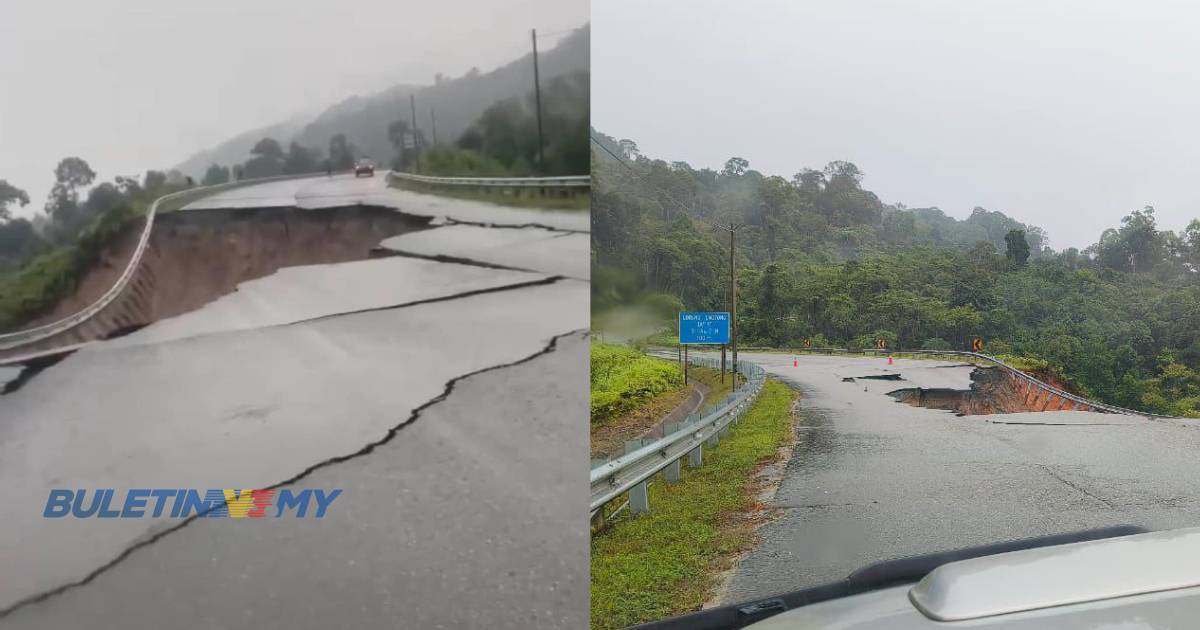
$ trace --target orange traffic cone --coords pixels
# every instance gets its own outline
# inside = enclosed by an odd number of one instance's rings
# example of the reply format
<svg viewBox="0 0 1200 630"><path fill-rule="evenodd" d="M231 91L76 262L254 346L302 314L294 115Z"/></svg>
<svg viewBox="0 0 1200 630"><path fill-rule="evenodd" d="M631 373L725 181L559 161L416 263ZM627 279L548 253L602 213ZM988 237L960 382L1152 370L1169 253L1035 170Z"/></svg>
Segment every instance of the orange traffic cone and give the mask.
<svg viewBox="0 0 1200 630"><path fill-rule="evenodd" d="M893 365L893 359L892 355L889 354L888 357L888 365Z"/></svg>

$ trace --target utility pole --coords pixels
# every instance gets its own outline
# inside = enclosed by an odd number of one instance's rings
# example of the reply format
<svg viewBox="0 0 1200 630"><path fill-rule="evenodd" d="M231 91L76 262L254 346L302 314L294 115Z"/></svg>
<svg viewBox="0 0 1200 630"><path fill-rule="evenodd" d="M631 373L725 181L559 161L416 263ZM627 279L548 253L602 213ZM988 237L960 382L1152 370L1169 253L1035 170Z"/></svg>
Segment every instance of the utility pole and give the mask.
<svg viewBox="0 0 1200 630"><path fill-rule="evenodd" d="M436 122L435 111L431 106L430 112L431 122L432 144L437 147Z"/></svg>
<svg viewBox="0 0 1200 630"><path fill-rule="evenodd" d="M737 286L734 263L735 233L741 226L730 223L728 230L730 237L729 264L731 307L731 336L732 358L732 373L733 383L736 387L737 363L737 321L736 317L737 307Z"/></svg>
<svg viewBox="0 0 1200 630"><path fill-rule="evenodd" d="M410 93L410 101L412 128L413 146L415 158L415 172L420 172L420 149L418 139L417 127L415 109L415 94Z"/></svg>
<svg viewBox="0 0 1200 630"><path fill-rule="evenodd" d="M540 92L536 28L532 29L531 33L533 52L534 78L536 112L538 136L538 163L539 173L544 174L544 144Z"/></svg>
<svg viewBox="0 0 1200 630"><path fill-rule="evenodd" d="M727 360L727 353L728 343L721 345L720 370L720 381L722 385L725 383ZM730 312L729 288L727 285L724 297L725 299L725 308L726 312ZM736 380L734 380L734 385L736 385ZM731 321L729 325L733 325Z"/></svg>

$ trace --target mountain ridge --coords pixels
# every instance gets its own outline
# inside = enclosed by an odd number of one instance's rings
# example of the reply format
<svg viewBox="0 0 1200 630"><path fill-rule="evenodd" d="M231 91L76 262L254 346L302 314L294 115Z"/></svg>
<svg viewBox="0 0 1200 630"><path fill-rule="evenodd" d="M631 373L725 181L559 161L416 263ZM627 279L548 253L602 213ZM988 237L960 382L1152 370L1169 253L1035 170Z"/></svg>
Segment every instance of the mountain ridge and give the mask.
<svg viewBox="0 0 1200 630"><path fill-rule="evenodd" d="M242 132L215 146L195 152L173 168L199 180L209 165L216 163L225 166L241 163L250 157L249 150L264 137L272 137L286 147L291 140L326 153L331 136L343 132L360 154L371 157L381 164L389 163L394 155L387 133L387 125L396 120L411 121L410 94L416 98L417 128L429 139L435 138L441 143L453 141L477 119L487 107L500 100L522 96L533 88L532 52L485 73L474 68L460 77L435 79L435 83L425 85L397 84L367 95L352 95L325 108L306 122L286 121ZM574 71L590 69L590 24L584 24L562 39L552 48L538 52L540 82L543 87L554 78ZM436 133L430 114L431 107L436 117Z"/></svg>

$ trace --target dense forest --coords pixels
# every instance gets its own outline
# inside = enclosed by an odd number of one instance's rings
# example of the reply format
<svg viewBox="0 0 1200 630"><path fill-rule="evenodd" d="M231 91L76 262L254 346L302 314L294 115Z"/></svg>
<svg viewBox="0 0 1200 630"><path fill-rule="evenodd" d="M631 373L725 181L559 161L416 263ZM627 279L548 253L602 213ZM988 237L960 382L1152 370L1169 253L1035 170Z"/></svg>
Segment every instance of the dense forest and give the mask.
<svg viewBox="0 0 1200 630"><path fill-rule="evenodd" d="M895 348L966 349L971 337L984 337L989 353L1010 356L1053 373L1077 391L1119 405L1167 414L1200 416L1200 221L1194 221L1180 234L1157 228L1153 207L1137 208L1085 250L1052 251L1042 230L979 207L965 220L952 219L937 209L887 205L863 186L864 174L852 163L834 161L821 170L803 169L790 178L760 174L744 158L733 157L718 171L641 156L633 140L616 140L593 131L593 314L598 317L623 305L643 304L667 321L678 308L724 310L727 291L729 224L736 224L739 338L743 344L798 348L806 338L818 345L864 347L883 337Z"/></svg>
<svg viewBox="0 0 1200 630"><path fill-rule="evenodd" d="M588 143L590 95L589 73L580 71L556 77L543 87L541 93L543 153L539 155L536 103L536 95L532 90L522 98L505 99L492 105L466 130L454 144L432 147L420 169L422 173L447 176L555 176L588 174L590 163Z"/></svg>

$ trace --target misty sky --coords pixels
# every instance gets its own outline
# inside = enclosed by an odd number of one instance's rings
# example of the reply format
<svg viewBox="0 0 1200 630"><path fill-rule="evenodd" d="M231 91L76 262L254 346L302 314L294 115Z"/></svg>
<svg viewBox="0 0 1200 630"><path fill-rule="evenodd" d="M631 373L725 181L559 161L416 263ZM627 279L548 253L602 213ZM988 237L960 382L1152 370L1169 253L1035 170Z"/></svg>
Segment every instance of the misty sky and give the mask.
<svg viewBox="0 0 1200 630"><path fill-rule="evenodd" d="M485 72L530 51L530 27L551 35L582 25L588 21L588 0L433 0L209 0L184 2L157 0L69 0L10 3L0 20L0 177L30 192L31 204L17 213L25 217L42 208L53 179L53 169L62 156L86 158L102 180L173 166L197 150L208 148L240 132L316 111L353 94L372 91L397 83L431 83L435 72L458 77L475 65Z"/></svg>
<svg viewBox="0 0 1200 630"><path fill-rule="evenodd" d="M784 176L837 159L853 161L867 174L864 183L887 203L900 202L912 207L933 205L960 219L979 205L1046 228L1053 248L1086 247L1131 210L1148 204L1156 207L1160 229L1179 230L1200 214L1200 187L1194 183L1200 160L1200 5L1154 2L854 2L673 0L669 1L595 0L592 5L593 126L607 134L635 139L645 154L717 168L733 154L747 158L755 170Z"/></svg>

